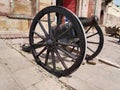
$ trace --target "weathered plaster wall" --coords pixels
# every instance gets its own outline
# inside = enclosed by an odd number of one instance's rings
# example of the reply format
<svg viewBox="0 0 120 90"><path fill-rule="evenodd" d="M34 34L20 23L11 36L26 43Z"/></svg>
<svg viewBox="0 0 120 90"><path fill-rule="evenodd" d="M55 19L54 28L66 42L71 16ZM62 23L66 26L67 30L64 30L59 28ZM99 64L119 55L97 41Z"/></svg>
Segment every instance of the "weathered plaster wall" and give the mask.
<svg viewBox="0 0 120 90"><path fill-rule="evenodd" d="M9 13L10 11L10 5L9 0L0 0L0 12L5 13Z"/></svg>

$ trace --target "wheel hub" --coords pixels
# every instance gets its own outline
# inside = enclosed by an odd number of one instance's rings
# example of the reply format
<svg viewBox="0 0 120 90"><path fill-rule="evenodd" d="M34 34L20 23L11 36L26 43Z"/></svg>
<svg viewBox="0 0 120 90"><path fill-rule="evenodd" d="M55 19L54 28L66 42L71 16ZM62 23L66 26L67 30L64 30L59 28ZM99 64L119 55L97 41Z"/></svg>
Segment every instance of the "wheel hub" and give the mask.
<svg viewBox="0 0 120 90"><path fill-rule="evenodd" d="M53 46L54 45L54 41L52 39L48 39L46 42L48 46Z"/></svg>

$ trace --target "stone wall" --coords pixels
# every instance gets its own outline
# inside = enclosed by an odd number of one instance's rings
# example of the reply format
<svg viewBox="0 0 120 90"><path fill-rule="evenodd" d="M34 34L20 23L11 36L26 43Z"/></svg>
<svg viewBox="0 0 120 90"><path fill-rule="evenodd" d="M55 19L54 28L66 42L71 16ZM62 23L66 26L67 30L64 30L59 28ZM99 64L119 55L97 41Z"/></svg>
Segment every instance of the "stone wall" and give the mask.
<svg viewBox="0 0 120 90"><path fill-rule="evenodd" d="M13 0L0 0L0 9L1 7L0 12L0 30L27 30L29 29L28 24L28 20L19 19L21 20L17 19L8 18L7 16L12 15L20 15L18 16L23 15L29 15L30 17L31 13L31 9L30 5L31 7L30 1L26 0L14 0L14 3Z"/></svg>
<svg viewBox="0 0 120 90"><path fill-rule="evenodd" d="M88 9L88 17L90 17L95 14L95 0L89 0L89 2L88 6L89 4Z"/></svg>
<svg viewBox="0 0 120 90"><path fill-rule="evenodd" d="M106 26L109 27L120 26L120 8L115 5L112 3L111 2L108 6L107 10L106 21Z"/></svg>
<svg viewBox="0 0 120 90"><path fill-rule="evenodd" d="M0 30L23 30L21 31L26 30L28 30L28 21L26 20L10 19L9 18L2 16L0 16Z"/></svg>
<svg viewBox="0 0 120 90"><path fill-rule="evenodd" d="M29 20L27 20L28 18L33 17L35 16L37 12L38 12L43 8L47 6L50 6L51 4L51 0L0 0L0 30L29 30L30 25L31 21ZM13 17L12 18L8 18L9 15ZM24 19L22 18L26 18L26 19Z"/></svg>
<svg viewBox="0 0 120 90"><path fill-rule="evenodd" d="M40 0L39 5L39 11L44 8L51 5L52 4L51 0Z"/></svg>
<svg viewBox="0 0 120 90"><path fill-rule="evenodd" d="M10 5L9 0L0 0L0 13L9 13L10 11Z"/></svg>
<svg viewBox="0 0 120 90"><path fill-rule="evenodd" d="M82 8L81 16L84 17L88 17L89 5L90 4L88 4L90 0L82 0L81 6L82 6L81 10Z"/></svg>
<svg viewBox="0 0 120 90"><path fill-rule="evenodd" d="M12 14L20 14L31 15L31 1L29 0L14 0L14 8Z"/></svg>
<svg viewBox="0 0 120 90"><path fill-rule="evenodd" d="M112 27L117 26L118 27L119 26L120 28L120 17L117 17L113 15L109 14L107 14L107 18L106 25L108 27Z"/></svg>

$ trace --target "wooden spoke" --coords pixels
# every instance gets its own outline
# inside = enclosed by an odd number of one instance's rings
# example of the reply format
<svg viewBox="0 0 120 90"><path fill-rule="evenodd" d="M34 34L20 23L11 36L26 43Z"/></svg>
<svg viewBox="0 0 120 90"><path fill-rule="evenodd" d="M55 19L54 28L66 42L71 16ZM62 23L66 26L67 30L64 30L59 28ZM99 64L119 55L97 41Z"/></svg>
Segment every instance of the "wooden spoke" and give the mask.
<svg viewBox="0 0 120 90"><path fill-rule="evenodd" d="M48 48L45 47L35 56L38 57Z"/></svg>
<svg viewBox="0 0 120 90"><path fill-rule="evenodd" d="M59 47L57 48L68 56L75 60L76 60L76 56L75 56L69 52Z"/></svg>
<svg viewBox="0 0 120 90"><path fill-rule="evenodd" d="M94 44L99 44L99 42L97 42L87 41L87 43Z"/></svg>
<svg viewBox="0 0 120 90"><path fill-rule="evenodd" d="M94 52L90 47L87 47L93 54Z"/></svg>
<svg viewBox="0 0 120 90"><path fill-rule="evenodd" d="M55 30L59 29L58 28L62 23L62 21L63 15L59 14L57 18L57 26Z"/></svg>
<svg viewBox="0 0 120 90"><path fill-rule="evenodd" d="M42 23L40 22L42 21L38 21L39 25L47 38L49 36L44 27Z"/></svg>
<svg viewBox="0 0 120 90"><path fill-rule="evenodd" d="M46 45L44 41L40 41L40 42L33 44L32 43L32 47L36 48L34 49L42 47Z"/></svg>
<svg viewBox="0 0 120 90"><path fill-rule="evenodd" d="M55 57L54 50L52 50L51 53L53 66L53 69L56 70L56 64Z"/></svg>
<svg viewBox="0 0 120 90"><path fill-rule="evenodd" d="M49 33L51 37L52 35L51 24L51 22L50 13L48 13L47 17L48 15L48 23Z"/></svg>
<svg viewBox="0 0 120 90"><path fill-rule="evenodd" d="M49 48L48 48L45 59L45 65L49 64L48 63L49 56L50 50Z"/></svg>
<svg viewBox="0 0 120 90"><path fill-rule="evenodd" d="M87 38L93 37L94 36L98 34L98 33L98 32L91 35L87 36Z"/></svg>
<svg viewBox="0 0 120 90"><path fill-rule="evenodd" d="M85 33L88 33L92 27L91 25Z"/></svg>
<svg viewBox="0 0 120 90"><path fill-rule="evenodd" d="M69 68L67 66L62 59L62 56L61 58L59 51L58 53L57 49L55 49L55 52L59 59L65 69Z"/></svg>
<svg viewBox="0 0 120 90"><path fill-rule="evenodd" d="M37 33L38 32L33 31L33 33L42 39L46 39L45 38L44 36Z"/></svg>

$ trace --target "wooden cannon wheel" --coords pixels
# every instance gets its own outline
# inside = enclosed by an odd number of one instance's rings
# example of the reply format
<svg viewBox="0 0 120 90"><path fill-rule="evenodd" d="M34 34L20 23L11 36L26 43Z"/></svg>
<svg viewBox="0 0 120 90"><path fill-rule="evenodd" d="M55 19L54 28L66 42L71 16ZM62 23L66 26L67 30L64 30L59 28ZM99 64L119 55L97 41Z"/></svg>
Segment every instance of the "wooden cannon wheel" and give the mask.
<svg viewBox="0 0 120 90"><path fill-rule="evenodd" d="M77 16L67 9L63 8L65 7L55 6L52 6L45 8L38 13L35 17L31 25L29 36L30 48L31 46L32 53L37 63L38 64L51 73L57 76L65 76L70 74L76 70L81 64L86 54L86 42L85 33L83 29L83 27L80 21ZM65 30L60 31L59 29L61 25L68 23L68 22L73 26L71 27L66 27ZM75 53L65 49L64 46L70 47L73 48L74 46L74 50L79 52L77 53ZM57 33L58 32L60 33ZM70 34L71 33L73 34ZM80 42L77 42L78 41Z"/></svg>

